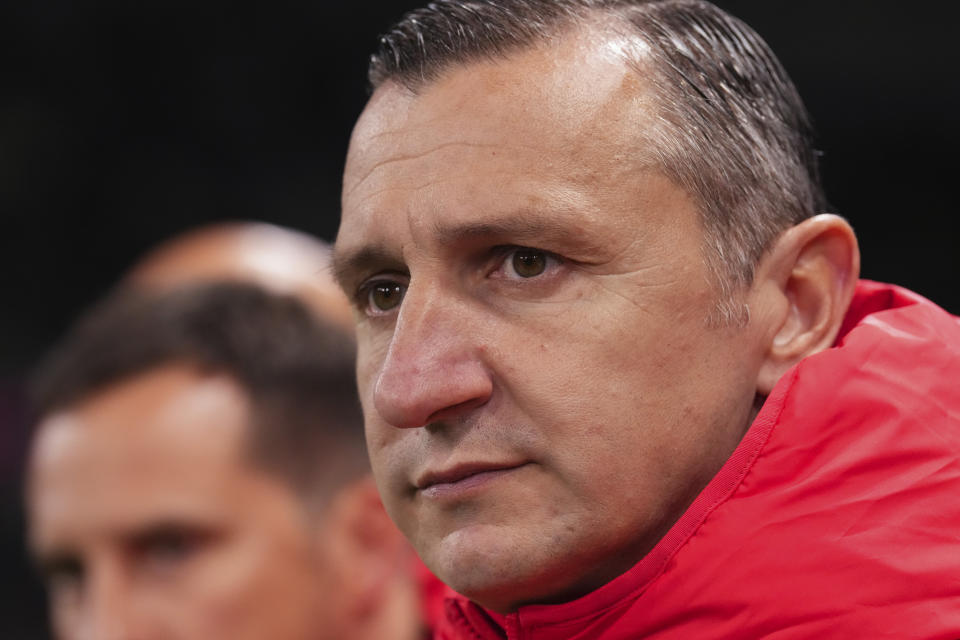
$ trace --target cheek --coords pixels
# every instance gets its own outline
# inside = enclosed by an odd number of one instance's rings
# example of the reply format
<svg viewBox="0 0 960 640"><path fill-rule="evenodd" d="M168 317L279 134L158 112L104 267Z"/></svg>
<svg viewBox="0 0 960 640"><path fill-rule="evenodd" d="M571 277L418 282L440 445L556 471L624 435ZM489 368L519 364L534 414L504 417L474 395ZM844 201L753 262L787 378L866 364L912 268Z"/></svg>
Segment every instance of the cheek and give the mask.
<svg viewBox="0 0 960 640"><path fill-rule="evenodd" d="M672 448L685 421L691 418L686 408L692 388L698 384L697 342L690 327L675 328L670 322L649 315L638 317L635 309L625 308L603 314L589 313L539 333L538 341L519 341L517 349L500 357L507 393L549 444L548 457L578 477L570 486L582 482L606 490L626 468L635 475L653 475ZM624 450L635 452L633 456L622 456ZM643 460L642 470L633 463Z"/></svg>
<svg viewBox="0 0 960 640"><path fill-rule="evenodd" d="M190 577L191 589L190 600L198 609L202 606L204 616L212 623L221 623L227 620L248 617L251 613L250 607L268 588L275 581L274 574L278 565L265 560L270 550L258 540L245 540L229 546L215 553L205 562L197 566ZM286 562L281 556L277 561Z"/></svg>
<svg viewBox="0 0 960 640"><path fill-rule="evenodd" d="M509 348L500 350L497 356L505 385L518 405L537 404L537 411L555 411L564 416L574 417L579 414L587 427L607 413L624 413L634 405L648 403L652 392L656 392L664 363L656 349L663 349L663 337L650 329L635 331L611 313L597 318L595 314L570 315L548 327L541 325L524 331L524 338L513 341Z"/></svg>
<svg viewBox="0 0 960 640"><path fill-rule="evenodd" d="M376 418L375 414L368 414L366 421L366 433L368 454L370 458L372 473L384 507L388 514L402 529L406 530L412 515L413 506L409 500L411 488L409 475L421 455L420 440L422 429L399 429L386 424Z"/></svg>
<svg viewBox="0 0 960 640"><path fill-rule="evenodd" d="M50 613L55 637L64 640L71 640L82 637L83 623L79 608L75 605L58 602L51 602L50 607Z"/></svg>
<svg viewBox="0 0 960 640"><path fill-rule="evenodd" d="M357 387L363 413L368 447L372 452L374 447L379 445L386 436L397 429L392 429L381 418L376 408L375 397L377 386L389 347L389 342L378 336L376 340L359 336L357 346L356 375Z"/></svg>
<svg viewBox="0 0 960 640"><path fill-rule="evenodd" d="M313 596L318 583L311 558L300 549L285 545L260 545L223 556L218 562L205 568L205 576L195 576L196 587L182 607L192 611L194 637L199 638L303 638L306 630L310 628L318 599Z"/></svg>
<svg viewBox="0 0 960 640"><path fill-rule="evenodd" d="M374 380L388 352L393 335L393 326L385 319L379 319L375 320L365 319L358 324L356 333L357 343L357 373L358 381L363 384Z"/></svg>
<svg viewBox="0 0 960 640"><path fill-rule="evenodd" d="M382 362L382 358L376 356L375 352L364 342L358 342L358 349L356 371L356 376L361 397L365 400L372 390L373 384Z"/></svg>
<svg viewBox="0 0 960 640"><path fill-rule="evenodd" d="M374 415L368 412L365 419L366 425L365 430L368 454L374 479L385 506L389 511L397 497L398 491L402 483L403 461L407 458L404 450L398 450L397 441L404 433L377 420Z"/></svg>
<svg viewBox="0 0 960 640"><path fill-rule="evenodd" d="M375 464L381 457L381 451L391 443L402 430L394 428L384 422L376 410L374 397L377 381L383 361L383 352L362 341L358 346L357 371L358 390L364 419L365 436L368 450L371 460Z"/></svg>
<svg viewBox="0 0 960 640"><path fill-rule="evenodd" d="M225 515L217 538L199 549L185 565L178 581L180 606L192 612L197 623L212 629L233 628L239 630L247 626L254 628L280 620L283 610L295 614L305 598L311 597L317 566L309 521L298 498L284 486L255 474L234 483L232 492L223 496ZM250 637L249 631L238 636Z"/></svg>
<svg viewBox="0 0 960 640"><path fill-rule="evenodd" d="M364 430L367 448L373 472L381 491L386 489L391 477L402 472L404 463L416 452L410 450L416 447L418 429L402 429L394 427L382 419L375 406L375 397L376 387L386 355L388 346L375 344L377 339L358 342L357 375L358 389L364 420Z"/></svg>

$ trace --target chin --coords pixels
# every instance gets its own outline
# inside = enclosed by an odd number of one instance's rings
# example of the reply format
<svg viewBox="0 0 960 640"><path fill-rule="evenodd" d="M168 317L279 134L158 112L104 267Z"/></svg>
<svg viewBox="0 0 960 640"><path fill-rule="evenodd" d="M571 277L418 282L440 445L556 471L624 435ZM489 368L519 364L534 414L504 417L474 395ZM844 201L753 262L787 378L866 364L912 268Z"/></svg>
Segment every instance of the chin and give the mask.
<svg viewBox="0 0 960 640"><path fill-rule="evenodd" d="M551 559L555 562L557 557L548 551L542 539L531 540L497 525L472 525L447 534L438 543L425 545L431 552L420 554L428 567L446 584L462 595L487 608L504 613L515 608L517 603L530 600L531 595L550 583L546 575Z"/></svg>

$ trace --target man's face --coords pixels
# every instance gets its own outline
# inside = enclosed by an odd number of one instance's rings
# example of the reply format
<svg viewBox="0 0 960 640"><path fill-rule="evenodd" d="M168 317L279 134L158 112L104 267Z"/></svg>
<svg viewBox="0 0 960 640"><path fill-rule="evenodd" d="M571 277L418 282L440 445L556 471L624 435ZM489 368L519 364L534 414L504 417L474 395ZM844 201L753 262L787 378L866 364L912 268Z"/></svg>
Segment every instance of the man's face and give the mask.
<svg viewBox="0 0 960 640"><path fill-rule="evenodd" d="M636 159L654 155L634 133L653 117L642 78L625 67L614 44L588 32L496 62L454 68L415 96L393 84L378 89L354 132L344 181L343 220L336 248L337 275L358 304L359 379L372 464L385 506L432 570L456 590L489 607L506 612L523 603L561 601L582 595L625 571L646 554L725 461L752 418L760 350L754 328L710 328L707 319L718 303L702 254L703 237L694 203L681 189Z"/></svg>
<svg viewBox="0 0 960 640"><path fill-rule="evenodd" d="M41 424L32 459L28 497L32 548L48 579L53 627L62 639L215 640L260 639L302 640L332 637L322 631L336 628L336 593L325 581L333 582L334 565L315 541L324 533L313 526L298 498L283 482L259 470L248 461L244 445L248 415L247 401L241 390L226 377L200 375L187 366L166 366L120 383Z"/></svg>

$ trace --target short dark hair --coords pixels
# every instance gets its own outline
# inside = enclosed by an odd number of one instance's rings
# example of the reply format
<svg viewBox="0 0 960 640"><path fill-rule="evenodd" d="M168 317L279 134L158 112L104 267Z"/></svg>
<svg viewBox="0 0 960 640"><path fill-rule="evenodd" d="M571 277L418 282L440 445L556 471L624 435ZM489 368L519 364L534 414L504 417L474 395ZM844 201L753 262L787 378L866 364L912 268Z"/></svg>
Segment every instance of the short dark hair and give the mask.
<svg viewBox="0 0 960 640"><path fill-rule="evenodd" d="M354 375L355 349L352 336L320 319L295 297L275 294L248 283L218 283L184 287L160 293L120 289L90 310L52 352L35 374L31 394L39 418L66 410L118 382L167 364L183 363L195 366L203 373L228 375L245 391L252 405L248 446L253 460L306 493L321 495L350 478L367 471L362 419Z"/></svg>
<svg viewBox="0 0 960 640"><path fill-rule="evenodd" d="M641 159L657 167L696 199L707 238L706 259L725 294L723 300L752 281L754 268L772 241L785 229L828 208L820 179L813 130L807 111L785 70L762 38L746 24L703 0L439 0L408 14L380 39L379 51L372 56L368 75L374 89L391 80L416 93L454 66L489 59L498 59L556 37L566 31L608 19L602 24L633 43L625 52L627 64L650 79L659 118L649 131L638 132L652 150L652 157ZM729 307L720 310L728 316L739 312Z"/></svg>

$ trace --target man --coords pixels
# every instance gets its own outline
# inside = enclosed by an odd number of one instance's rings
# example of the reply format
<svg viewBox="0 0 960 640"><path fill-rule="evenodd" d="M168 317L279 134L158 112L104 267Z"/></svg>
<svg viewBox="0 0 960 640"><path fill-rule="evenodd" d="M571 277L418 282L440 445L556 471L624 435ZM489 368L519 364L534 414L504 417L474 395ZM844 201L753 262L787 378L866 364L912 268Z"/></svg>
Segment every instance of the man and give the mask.
<svg viewBox="0 0 960 640"><path fill-rule="evenodd" d="M843 219L826 213L806 111L788 77L759 35L713 6L696 0L451 0L411 13L385 36L370 68L374 92L353 133L344 177L343 218L335 249L336 276L358 309L358 378L375 478L388 511L436 575L464 596L450 601L440 638L743 638L876 637L949 638L960 637L960 392L960 323L935 305L898 288L858 281L859 255L854 233Z"/></svg>
<svg viewBox="0 0 960 640"><path fill-rule="evenodd" d="M353 341L342 329L319 319L299 298L271 293L249 283L224 283L177 287L160 292L121 291L94 309L51 357L37 382L40 416L27 482L31 548L48 582L53 630L62 639L214 640L421 637L420 602L406 543L386 516L369 475L352 377Z"/></svg>

